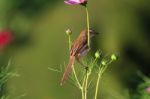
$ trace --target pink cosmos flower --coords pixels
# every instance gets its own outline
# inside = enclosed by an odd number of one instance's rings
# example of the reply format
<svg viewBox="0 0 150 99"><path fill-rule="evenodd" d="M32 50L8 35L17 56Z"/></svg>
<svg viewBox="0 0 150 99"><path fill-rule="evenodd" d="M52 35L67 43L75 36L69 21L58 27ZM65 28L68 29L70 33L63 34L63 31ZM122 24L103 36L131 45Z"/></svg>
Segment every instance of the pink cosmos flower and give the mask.
<svg viewBox="0 0 150 99"><path fill-rule="evenodd" d="M146 88L146 92L150 93L150 86Z"/></svg>
<svg viewBox="0 0 150 99"><path fill-rule="evenodd" d="M13 39L12 32L11 32L7 30L4 30L0 31L0 49L2 49L9 45L12 41Z"/></svg>
<svg viewBox="0 0 150 99"><path fill-rule="evenodd" d="M86 5L87 1L88 0L65 0L64 2L69 5Z"/></svg>

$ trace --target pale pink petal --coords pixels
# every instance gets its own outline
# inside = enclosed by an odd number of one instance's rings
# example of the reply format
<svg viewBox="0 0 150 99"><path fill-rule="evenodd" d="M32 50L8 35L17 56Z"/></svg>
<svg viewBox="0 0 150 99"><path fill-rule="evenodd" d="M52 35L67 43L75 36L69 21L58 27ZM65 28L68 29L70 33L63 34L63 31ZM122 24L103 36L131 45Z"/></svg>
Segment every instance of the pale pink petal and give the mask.
<svg viewBox="0 0 150 99"><path fill-rule="evenodd" d="M150 92L150 87L146 88L146 90L149 94Z"/></svg>
<svg viewBox="0 0 150 99"><path fill-rule="evenodd" d="M69 0L71 1L67 0L69 1L63 1L67 4L70 5L76 5L81 3L73 1Z"/></svg>
<svg viewBox="0 0 150 99"><path fill-rule="evenodd" d="M80 3L84 3L88 1L87 0L80 0Z"/></svg>
<svg viewBox="0 0 150 99"><path fill-rule="evenodd" d="M74 5L83 4L87 2L87 0L65 0L64 2L69 5Z"/></svg>

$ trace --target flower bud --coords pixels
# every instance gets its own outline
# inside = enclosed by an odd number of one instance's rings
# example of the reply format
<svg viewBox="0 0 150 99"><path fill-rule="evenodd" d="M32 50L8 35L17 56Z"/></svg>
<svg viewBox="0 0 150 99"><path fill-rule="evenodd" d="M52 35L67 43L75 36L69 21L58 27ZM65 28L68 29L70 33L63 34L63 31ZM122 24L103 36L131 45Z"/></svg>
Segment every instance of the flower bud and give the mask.
<svg viewBox="0 0 150 99"><path fill-rule="evenodd" d="M72 33L71 29L67 29L66 32L67 35L71 35Z"/></svg>
<svg viewBox="0 0 150 99"><path fill-rule="evenodd" d="M101 63L102 65L106 65L106 61L102 61Z"/></svg>
<svg viewBox="0 0 150 99"><path fill-rule="evenodd" d="M114 53L113 55L112 53L111 58L113 61L117 60L117 57Z"/></svg>
<svg viewBox="0 0 150 99"><path fill-rule="evenodd" d="M96 58L100 58L100 54L99 51L96 51L95 56Z"/></svg>

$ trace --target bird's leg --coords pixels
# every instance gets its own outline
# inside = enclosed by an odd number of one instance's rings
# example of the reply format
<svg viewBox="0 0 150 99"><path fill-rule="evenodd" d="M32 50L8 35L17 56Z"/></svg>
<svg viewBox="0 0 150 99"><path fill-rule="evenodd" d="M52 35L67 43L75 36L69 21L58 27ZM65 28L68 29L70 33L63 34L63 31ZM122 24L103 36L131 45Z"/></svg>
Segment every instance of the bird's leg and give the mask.
<svg viewBox="0 0 150 99"><path fill-rule="evenodd" d="M88 66L87 66L80 61L80 55L79 53L76 57L77 62L83 66L86 70L88 70Z"/></svg>

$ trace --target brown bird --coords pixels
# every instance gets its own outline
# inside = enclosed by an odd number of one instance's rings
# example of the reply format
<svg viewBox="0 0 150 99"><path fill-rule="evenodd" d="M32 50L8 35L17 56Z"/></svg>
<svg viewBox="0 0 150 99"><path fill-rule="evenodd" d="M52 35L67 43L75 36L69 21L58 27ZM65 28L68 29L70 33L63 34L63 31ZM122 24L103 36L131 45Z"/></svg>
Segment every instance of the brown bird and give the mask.
<svg viewBox="0 0 150 99"><path fill-rule="evenodd" d="M87 42L88 40L88 33L87 29L86 29L82 31L77 38L73 43L71 47L69 61L67 66L64 72L63 76L61 80L61 84L62 86L64 82L68 77L72 69L72 67L74 63L75 59L82 65L85 66L85 65L81 63L80 58L82 56L86 55L87 53L90 49L88 46ZM88 31L90 32L90 38L91 38L97 34L99 33L93 31L93 30Z"/></svg>

